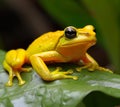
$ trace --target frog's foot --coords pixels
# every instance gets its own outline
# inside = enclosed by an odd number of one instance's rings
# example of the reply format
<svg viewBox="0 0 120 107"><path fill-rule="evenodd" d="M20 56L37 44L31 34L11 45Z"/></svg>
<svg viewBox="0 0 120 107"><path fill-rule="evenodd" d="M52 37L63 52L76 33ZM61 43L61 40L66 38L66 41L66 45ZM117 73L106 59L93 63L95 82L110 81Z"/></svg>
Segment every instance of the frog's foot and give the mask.
<svg viewBox="0 0 120 107"><path fill-rule="evenodd" d="M80 67L76 67L76 71L80 72L80 71L84 69L89 69L87 70L93 71L93 67L92 69L90 68L91 64L87 64L87 65Z"/></svg>
<svg viewBox="0 0 120 107"><path fill-rule="evenodd" d="M13 85L12 81L9 80L5 85L10 87L11 86Z"/></svg>
<svg viewBox="0 0 120 107"><path fill-rule="evenodd" d="M26 84L25 83L25 82L22 78L20 74L20 71L14 71L17 78L18 78L19 84L20 85ZM31 67L25 68L24 69L23 67L19 69L24 72L28 72L32 70L32 68Z"/></svg>
<svg viewBox="0 0 120 107"><path fill-rule="evenodd" d="M51 76L52 80L63 79L71 78L75 80L79 79L78 78L77 76L72 76L68 74L71 74L73 73L73 70L71 69L67 70L66 72L64 71L61 72L62 69L59 67L57 67L57 69L55 71L51 72Z"/></svg>
<svg viewBox="0 0 120 107"><path fill-rule="evenodd" d="M21 78L20 73L19 71L15 71L15 74L18 79L19 83L19 85L21 85L25 84L25 81Z"/></svg>
<svg viewBox="0 0 120 107"><path fill-rule="evenodd" d="M82 67L78 67L75 69L79 72L83 69L88 69L90 71L98 70L107 72L114 73L109 69L105 68L98 65L94 65L91 63L88 64Z"/></svg>
<svg viewBox="0 0 120 107"><path fill-rule="evenodd" d="M13 84L13 79L16 75L17 79L18 77L19 85L21 85L25 84L25 81L22 79L20 75L20 71L14 70L10 71L9 72L9 79L7 83L4 85L8 86L12 86ZM28 72L29 71L32 69L28 68L24 68L24 71ZM22 69L23 69L23 68L22 67Z"/></svg>
<svg viewBox="0 0 120 107"><path fill-rule="evenodd" d="M22 79L20 82L19 80L19 85L24 85L25 83L24 79L23 81Z"/></svg>

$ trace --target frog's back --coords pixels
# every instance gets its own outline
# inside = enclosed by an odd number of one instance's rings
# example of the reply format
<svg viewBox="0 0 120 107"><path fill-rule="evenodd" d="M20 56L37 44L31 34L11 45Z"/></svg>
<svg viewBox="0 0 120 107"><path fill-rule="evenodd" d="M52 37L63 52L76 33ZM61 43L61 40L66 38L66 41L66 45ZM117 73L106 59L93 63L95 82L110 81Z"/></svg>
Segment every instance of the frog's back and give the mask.
<svg viewBox="0 0 120 107"><path fill-rule="evenodd" d="M47 51L54 50L58 42L60 37L63 35L63 31L57 31L55 32L49 32L42 35L36 39L31 43L27 49L27 52L30 57L31 55L43 52Z"/></svg>

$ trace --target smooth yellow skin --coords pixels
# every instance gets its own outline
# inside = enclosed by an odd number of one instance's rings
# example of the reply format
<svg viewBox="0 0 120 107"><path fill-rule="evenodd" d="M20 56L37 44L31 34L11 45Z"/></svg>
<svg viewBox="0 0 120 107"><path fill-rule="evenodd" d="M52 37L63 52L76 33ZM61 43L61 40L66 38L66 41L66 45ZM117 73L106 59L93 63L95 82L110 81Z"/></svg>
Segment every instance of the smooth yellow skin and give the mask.
<svg viewBox="0 0 120 107"><path fill-rule="evenodd" d="M61 71L61 68L57 67L56 71L50 72L47 66L46 67L46 63L48 63L55 62L53 63L62 62L70 62L81 63L85 66L81 67L75 69L78 71L79 71L86 68L91 71L93 71L97 69L100 70L112 72L109 70L99 66L97 62L86 52L88 48L92 46L96 43L96 39L95 35L94 28L92 25L88 25L83 28L80 28L78 29L74 27L70 26L70 27L75 29L76 31L76 37L70 39L65 36L65 33L66 27L64 31L49 32L44 34L33 41L26 50L23 49L11 50L7 52L3 63L4 68L9 72L9 79L7 83L5 84L8 86L12 86L13 84L13 77L15 76L17 77L19 81L19 85L22 85L26 82L21 78L20 73L21 72L27 72L31 70L31 68L23 68L23 65L26 63L30 63L35 70L38 74L43 80L50 81L67 78L71 78L75 80L78 78L76 76L66 75L68 74L72 74L72 70L68 70L67 72L58 72Z"/></svg>

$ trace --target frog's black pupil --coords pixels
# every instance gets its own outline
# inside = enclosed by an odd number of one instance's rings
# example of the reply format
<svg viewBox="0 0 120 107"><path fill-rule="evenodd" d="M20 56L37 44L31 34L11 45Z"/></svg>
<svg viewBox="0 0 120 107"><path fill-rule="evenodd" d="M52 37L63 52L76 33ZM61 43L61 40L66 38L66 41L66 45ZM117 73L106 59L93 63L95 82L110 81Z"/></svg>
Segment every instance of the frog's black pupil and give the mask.
<svg viewBox="0 0 120 107"><path fill-rule="evenodd" d="M76 38L76 30L75 29L71 27L67 27L65 30L65 36L70 39L74 38L75 36Z"/></svg>

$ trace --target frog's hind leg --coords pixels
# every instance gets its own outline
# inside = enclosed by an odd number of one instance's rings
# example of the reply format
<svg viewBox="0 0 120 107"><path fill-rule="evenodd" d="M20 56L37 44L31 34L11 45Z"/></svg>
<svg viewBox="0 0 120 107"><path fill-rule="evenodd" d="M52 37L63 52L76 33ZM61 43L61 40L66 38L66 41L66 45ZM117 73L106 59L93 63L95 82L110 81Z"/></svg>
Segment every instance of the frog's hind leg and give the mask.
<svg viewBox="0 0 120 107"><path fill-rule="evenodd" d="M31 69L27 68L22 68L23 64L25 63L26 57L26 51L23 49L18 49L16 50L11 50L7 52L5 58L3 62L3 67L6 68L4 69L8 71L9 75L9 79L6 85L8 86L12 86L13 82L13 77L16 76L17 77L19 81L19 85L21 85L25 83L25 81L23 81L20 75L20 74L22 70L24 71L28 71Z"/></svg>
<svg viewBox="0 0 120 107"><path fill-rule="evenodd" d="M11 66L8 64L7 63L5 60L3 63L5 69L8 71L9 75L9 79L7 83L6 82L6 86L12 86L13 84L13 79L15 75L18 79L19 83L19 85L22 85L26 82L21 78L20 73L21 72L17 70L13 70Z"/></svg>
<svg viewBox="0 0 120 107"><path fill-rule="evenodd" d="M9 65L5 60L3 63L4 68L8 71L9 75L9 79L7 83L6 82L6 86L12 86L13 85L13 81L12 83L13 79L14 75L15 76L13 72L11 65L10 67Z"/></svg>

